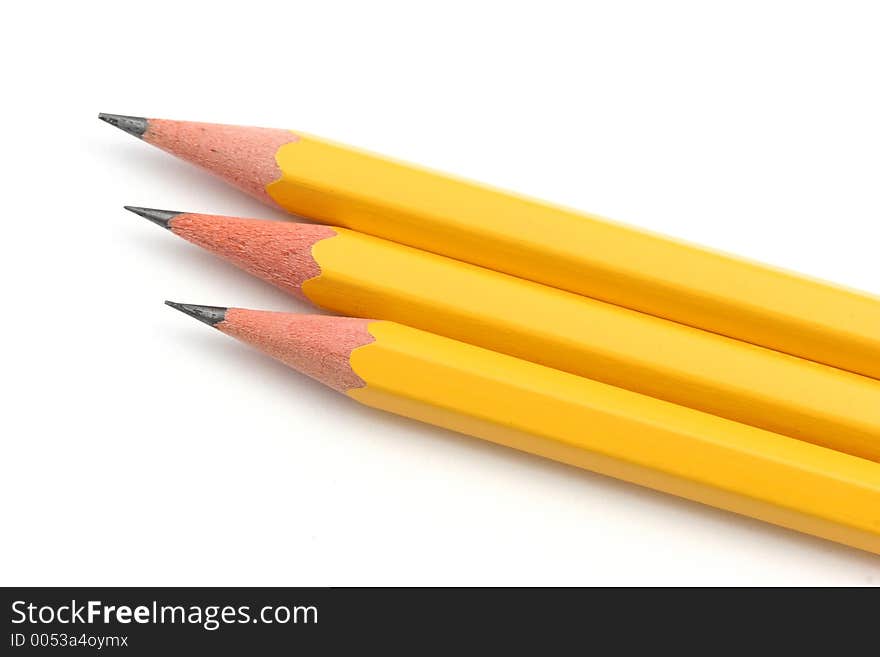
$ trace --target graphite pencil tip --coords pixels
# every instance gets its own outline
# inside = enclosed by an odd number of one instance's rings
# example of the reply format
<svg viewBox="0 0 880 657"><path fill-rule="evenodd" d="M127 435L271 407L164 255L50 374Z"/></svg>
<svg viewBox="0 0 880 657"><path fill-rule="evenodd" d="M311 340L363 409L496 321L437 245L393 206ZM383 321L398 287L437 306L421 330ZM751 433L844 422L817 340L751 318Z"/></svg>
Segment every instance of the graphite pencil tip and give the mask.
<svg viewBox="0 0 880 657"><path fill-rule="evenodd" d="M219 307L179 303L166 300L165 304L178 310L181 312L209 325L214 326L224 320L228 309L223 307Z"/></svg>
<svg viewBox="0 0 880 657"><path fill-rule="evenodd" d="M170 230L170 221L175 217L184 213L177 211L171 211L152 208L148 208L132 206L123 206L126 210L145 218L159 226Z"/></svg>
<svg viewBox="0 0 880 657"><path fill-rule="evenodd" d="M98 118L138 138L142 138L148 127L148 122L147 118L104 113L99 113Z"/></svg>

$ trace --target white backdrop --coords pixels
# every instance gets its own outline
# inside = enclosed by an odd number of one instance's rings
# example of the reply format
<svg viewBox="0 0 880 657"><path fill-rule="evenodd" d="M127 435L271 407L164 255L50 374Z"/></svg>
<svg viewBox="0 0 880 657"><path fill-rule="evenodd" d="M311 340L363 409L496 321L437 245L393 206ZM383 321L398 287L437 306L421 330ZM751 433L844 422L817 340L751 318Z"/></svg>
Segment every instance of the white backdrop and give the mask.
<svg viewBox="0 0 880 657"><path fill-rule="evenodd" d="M4 61L3 146L3 402L0 468L0 584L42 585L615 584L880 584L880 558L363 408L161 304L163 300L301 311L307 307L120 208L123 204L277 218L282 215L95 119L98 111L299 129L866 290L880 293L880 124L878 8L871 2L435 2L124 3L15 3L5 8L0 49Z"/></svg>

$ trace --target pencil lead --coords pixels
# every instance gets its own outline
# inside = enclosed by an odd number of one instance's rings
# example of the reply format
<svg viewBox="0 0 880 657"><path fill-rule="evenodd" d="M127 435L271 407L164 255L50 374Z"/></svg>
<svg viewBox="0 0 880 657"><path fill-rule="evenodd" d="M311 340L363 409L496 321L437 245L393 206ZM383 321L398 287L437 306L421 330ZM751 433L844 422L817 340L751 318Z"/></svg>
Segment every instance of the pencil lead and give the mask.
<svg viewBox="0 0 880 657"><path fill-rule="evenodd" d="M147 219L155 224L164 228L170 230L170 221L175 217L184 213L177 211L171 211L152 208L148 208L133 206L122 206L127 210L131 212Z"/></svg>
<svg viewBox="0 0 880 657"><path fill-rule="evenodd" d="M223 307L218 307L179 303L166 300L165 304L178 310L183 313L188 315L213 327L224 320L228 309Z"/></svg>
<svg viewBox="0 0 880 657"><path fill-rule="evenodd" d="M98 118L138 138L142 138L148 127L148 122L147 118L104 113L99 113Z"/></svg>

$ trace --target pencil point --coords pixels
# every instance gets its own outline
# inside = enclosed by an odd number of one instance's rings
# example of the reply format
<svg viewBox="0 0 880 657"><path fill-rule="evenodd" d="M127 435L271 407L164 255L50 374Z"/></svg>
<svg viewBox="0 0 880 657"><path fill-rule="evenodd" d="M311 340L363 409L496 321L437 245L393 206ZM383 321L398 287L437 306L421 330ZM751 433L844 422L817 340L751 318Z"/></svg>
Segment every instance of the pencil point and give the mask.
<svg viewBox="0 0 880 657"><path fill-rule="evenodd" d="M211 326L214 326L224 320L228 309L223 307L208 306L178 303L166 300L165 304L182 312Z"/></svg>
<svg viewBox="0 0 880 657"><path fill-rule="evenodd" d="M148 127L148 121L146 118L121 115L104 113L99 113L98 118L138 138L142 138Z"/></svg>
<svg viewBox="0 0 880 657"><path fill-rule="evenodd" d="M133 206L123 206L126 210L145 218L159 226L170 230L170 221L175 217L184 213L177 211L171 211L158 209Z"/></svg>

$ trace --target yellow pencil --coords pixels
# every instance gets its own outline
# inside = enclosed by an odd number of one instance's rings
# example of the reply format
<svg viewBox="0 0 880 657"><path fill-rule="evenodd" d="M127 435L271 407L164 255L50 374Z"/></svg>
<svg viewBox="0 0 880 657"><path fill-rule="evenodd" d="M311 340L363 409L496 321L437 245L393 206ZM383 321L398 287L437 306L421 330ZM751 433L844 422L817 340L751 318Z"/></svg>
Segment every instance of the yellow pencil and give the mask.
<svg viewBox="0 0 880 657"><path fill-rule="evenodd" d="M676 241L611 222L394 161L299 133L282 130L171 121L104 114L101 118L165 150L204 167L265 202L303 216L368 233L545 284L880 379L880 299Z"/></svg>
<svg viewBox="0 0 880 657"><path fill-rule="evenodd" d="M880 464L781 436L391 322L198 306L168 302L172 306L247 343L364 404L545 457L880 554Z"/></svg>
<svg viewBox="0 0 880 657"><path fill-rule="evenodd" d="M880 461L880 381L703 331L345 229L306 224L129 208L287 291L341 314L390 320L779 433Z"/></svg>

